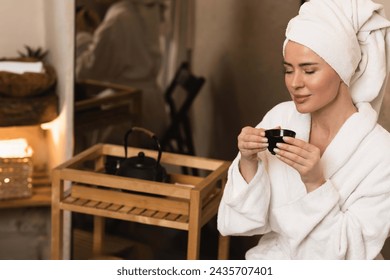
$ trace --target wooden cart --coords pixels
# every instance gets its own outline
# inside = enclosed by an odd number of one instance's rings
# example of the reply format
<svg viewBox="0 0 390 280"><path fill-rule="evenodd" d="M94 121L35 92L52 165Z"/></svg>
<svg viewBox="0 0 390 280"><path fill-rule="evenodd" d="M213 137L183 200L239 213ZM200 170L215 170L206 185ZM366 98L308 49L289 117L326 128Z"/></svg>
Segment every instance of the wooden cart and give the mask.
<svg viewBox="0 0 390 280"><path fill-rule="evenodd" d="M52 259L60 259L63 255L63 219L64 211L78 212L94 216L93 244L94 255L101 253L104 236L104 217L124 220L151 225L188 231L187 259L199 259L200 237L200 230L210 219L216 215L226 180L227 172L230 163L225 161L168 153L162 153L161 163L168 171L170 178L169 183L163 183L130 178L106 174L104 167L107 156L124 157L124 148L120 146L104 144L98 144L86 150L53 170L52 183ZM219 236L218 253L218 259L228 259L229 241L228 237ZM200 176L196 176L181 174L182 167L195 168L199 170ZM128 157L136 156L140 150L139 148L128 147ZM156 158L157 151L141 149L145 155Z"/></svg>

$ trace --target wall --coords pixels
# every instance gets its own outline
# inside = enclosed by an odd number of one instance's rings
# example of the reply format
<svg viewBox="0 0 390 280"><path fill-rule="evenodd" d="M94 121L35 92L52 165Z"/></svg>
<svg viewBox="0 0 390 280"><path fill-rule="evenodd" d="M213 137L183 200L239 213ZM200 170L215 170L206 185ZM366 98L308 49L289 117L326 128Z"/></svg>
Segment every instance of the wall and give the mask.
<svg viewBox="0 0 390 280"><path fill-rule="evenodd" d="M43 1L41 0L37 1L1 0L0 13L1 24L0 25L0 33L2 40L0 40L0 57L11 57L18 56L17 50L24 51L24 45L27 44L33 47L44 46L45 36L44 30Z"/></svg>
<svg viewBox="0 0 390 280"><path fill-rule="evenodd" d="M231 160L236 154L236 138L243 126L248 125L256 125L267 111L276 104L289 98L284 85L282 62L282 46L285 28L289 19L295 15L299 9L300 1L296 0L285 0L281 6L280 1L268 0L248 0L244 1L230 0L196 0L195 5L195 14L193 68L195 73L206 77L206 83L196 100L193 109L194 121L194 138L198 155Z"/></svg>

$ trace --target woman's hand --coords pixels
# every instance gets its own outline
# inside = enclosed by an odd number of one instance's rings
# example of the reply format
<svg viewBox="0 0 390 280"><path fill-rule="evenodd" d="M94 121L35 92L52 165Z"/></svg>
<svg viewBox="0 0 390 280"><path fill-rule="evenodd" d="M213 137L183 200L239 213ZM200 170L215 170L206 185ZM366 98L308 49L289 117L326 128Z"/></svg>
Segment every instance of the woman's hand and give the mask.
<svg viewBox="0 0 390 280"><path fill-rule="evenodd" d="M324 177L322 168L320 162L321 157L319 148L313 145L302 140L290 137L282 137L286 144L282 143L277 143L277 148L273 150L278 158L298 171L304 184L306 185L307 192L311 192L321 186L326 181Z"/></svg>
<svg viewBox="0 0 390 280"><path fill-rule="evenodd" d="M240 166L240 170L242 175L244 179L248 182L253 178L257 171L257 153L261 152L267 149L268 145L268 140L265 136L264 129L251 127L247 126L249 127L244 127L238 137L238 148L241 154Z"/></svg>

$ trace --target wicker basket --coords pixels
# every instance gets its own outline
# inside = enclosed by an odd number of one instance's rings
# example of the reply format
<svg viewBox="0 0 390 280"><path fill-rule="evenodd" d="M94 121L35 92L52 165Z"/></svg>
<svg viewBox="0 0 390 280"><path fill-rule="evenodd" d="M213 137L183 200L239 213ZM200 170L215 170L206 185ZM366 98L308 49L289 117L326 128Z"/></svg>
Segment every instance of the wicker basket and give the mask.
<svg viewBox="0 0 390 280"><path fill-rule="evenodd" d="M32 194L32 171L33 167L32 162L30 157L25 157L23 158L0 158L0 200L15 198L19 198L30 197Z"/></svg>
<svg viewBox="0 0 390 280"><path fill-rule="evenodd" d="M35 96L43 94L49 91L53 90L56 83L56 75L55 71L53 67L43 62L43 64L45 71L44 73L37 73L27 72L22 74L18 74L4 71L0 71L0 95L12 97L22 97ZM32 58L16 58L14 59L3 59L3 61L35 62L39 61Z"/></svg>

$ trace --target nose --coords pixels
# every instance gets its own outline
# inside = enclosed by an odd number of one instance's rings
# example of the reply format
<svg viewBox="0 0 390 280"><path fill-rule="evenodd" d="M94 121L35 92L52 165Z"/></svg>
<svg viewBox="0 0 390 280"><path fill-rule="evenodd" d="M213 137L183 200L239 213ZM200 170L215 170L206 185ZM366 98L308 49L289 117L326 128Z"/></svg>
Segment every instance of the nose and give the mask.
<svg viewBox="0 0 390 280"><path fill-rule="evenodd" d="M301 73L299 72L301 71L294 71L291 76L290 85L292 88L297 89L298 89L304 86L304 81Z"/></svg>

